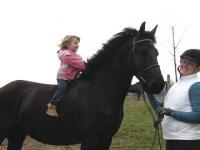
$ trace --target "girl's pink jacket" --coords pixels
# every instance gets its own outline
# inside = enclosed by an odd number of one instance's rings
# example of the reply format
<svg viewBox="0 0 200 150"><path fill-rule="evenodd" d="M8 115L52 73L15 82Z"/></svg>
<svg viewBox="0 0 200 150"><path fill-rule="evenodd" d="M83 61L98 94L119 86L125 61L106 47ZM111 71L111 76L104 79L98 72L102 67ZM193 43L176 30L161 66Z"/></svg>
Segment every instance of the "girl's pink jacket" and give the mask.
<svg viewBox="0 0 200 150"><path fill-rule="evenodd" d="M57 73L57 78L60 79L67 80L71 80L76 79L80 72L84 70L86 65L82 58L78 54L71 50L60 50L58 54L58 56L61 62L60 67Z"/></svg>

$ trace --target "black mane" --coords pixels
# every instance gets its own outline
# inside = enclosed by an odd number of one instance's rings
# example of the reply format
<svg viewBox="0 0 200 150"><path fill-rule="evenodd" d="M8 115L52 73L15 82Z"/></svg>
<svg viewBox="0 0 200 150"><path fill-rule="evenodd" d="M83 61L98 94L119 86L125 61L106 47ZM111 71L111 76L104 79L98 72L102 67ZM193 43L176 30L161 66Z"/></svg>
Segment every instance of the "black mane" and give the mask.
<svg viewBox="0 0 200 150"><path fill-rule="evenodd" d="M134 42L131 39L131 41L128 39L136 37L138 32L136 29L130 28L125 28L123 31L116 34L105 44L103 44L102 48L88 60L86 68L80 76L80 78L87 78L91 76L93 72L95 72L96 69L102 66L107 65L107 60L108 62L109 58L116 54L119 50L120 51L122 44L120 43L124 43L127 41ZM145 33L140 35L137 40L144 39L150 39L154 41L155 43L155 38L153 34L150 32L146 31ZM126 43L129 44L128 42Z"/></svg>

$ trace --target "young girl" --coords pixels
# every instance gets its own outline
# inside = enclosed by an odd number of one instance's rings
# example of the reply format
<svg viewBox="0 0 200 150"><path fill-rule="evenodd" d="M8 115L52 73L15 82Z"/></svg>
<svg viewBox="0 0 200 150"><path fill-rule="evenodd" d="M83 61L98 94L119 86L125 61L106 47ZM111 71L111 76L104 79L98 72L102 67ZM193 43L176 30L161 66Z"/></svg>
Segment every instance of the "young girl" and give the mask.
<svg viewBox="0 0 200 150"><path fill-rule="evenodd" d="M70 81L76 79L80 72L81 70L82 72L85 68L85 63L81 57L76 53L78 49L79 46L78 45L80 41L80 38L76 36L72 35L68 35L66 36L65 36L60 45L60 49L58 52L58 56L60 60L61 61L59 71L58 69L57 76L58 88L54 94L49 104L48 105L48 109L46 113L51 116L59 117L58 116L58 114L56 110L57 109L57 105L62 99L63 98L67 88Z"/></svg>

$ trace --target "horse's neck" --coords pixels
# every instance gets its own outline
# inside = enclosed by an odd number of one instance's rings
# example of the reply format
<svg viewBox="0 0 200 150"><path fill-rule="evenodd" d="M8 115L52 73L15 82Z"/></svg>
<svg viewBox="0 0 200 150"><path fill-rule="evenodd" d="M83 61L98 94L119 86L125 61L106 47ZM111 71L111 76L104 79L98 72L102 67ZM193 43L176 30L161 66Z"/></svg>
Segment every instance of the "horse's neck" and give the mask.
<svg viewBox="0 0 200 150"><path fill-rule="evenodd" d="M104 67L99 69L96 75L96 82L97 80L99 85L100 84L102 88L102 90L106 92L110 92L110 93L113 97L117 97L121 98L126 96L127 92L128 89L131 82L132 76L132 75L130 72L123 63L115 62L113 61L109 63L109 64Z"/></svg>

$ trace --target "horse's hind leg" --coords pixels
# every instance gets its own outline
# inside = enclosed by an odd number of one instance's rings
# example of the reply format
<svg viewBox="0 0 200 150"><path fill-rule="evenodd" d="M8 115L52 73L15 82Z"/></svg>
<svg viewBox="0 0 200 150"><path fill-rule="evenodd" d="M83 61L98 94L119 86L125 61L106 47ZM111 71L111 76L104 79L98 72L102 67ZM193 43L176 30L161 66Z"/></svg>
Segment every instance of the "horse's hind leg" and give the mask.
<svg viewBox="0 0 200 150"><path fill-rule="evenodd" d="M2 130L0 127L0 146L1 146L4 140L5 139L6 139L8 131L6 128L2 128Z"/></svg>
<svg viewBox="0 0 200 150"><path fill-rule="evenodd" d="M12 131L11 124L9 121L7 122L6 123L7 119L6 121L4 119L0 119L2 120L0 122L1 126L0 124L0 146L4 140L5 139L6 139L11 131ZM0 116L0 118L1 118L3 117Z"/></svg>
<svg viewBox="0 0 200 150"><path fill-rule="evenodd" d="M4 141L5 137L0 137L0 147L2 143Z"/></svg>
<svg viewBox="0 0 200 150"><path fill-rule="evenodd" d="M21 149L23 145L23 143L26 137L26 134L23 132L18 131L13 133L12 133L7 137L8 141L8 145L7 150L21 150Z"/></svg>

